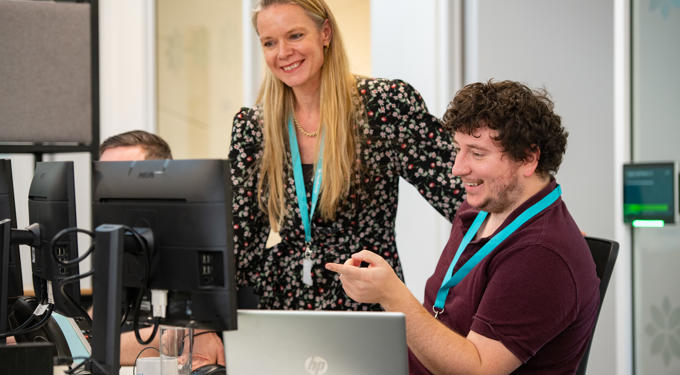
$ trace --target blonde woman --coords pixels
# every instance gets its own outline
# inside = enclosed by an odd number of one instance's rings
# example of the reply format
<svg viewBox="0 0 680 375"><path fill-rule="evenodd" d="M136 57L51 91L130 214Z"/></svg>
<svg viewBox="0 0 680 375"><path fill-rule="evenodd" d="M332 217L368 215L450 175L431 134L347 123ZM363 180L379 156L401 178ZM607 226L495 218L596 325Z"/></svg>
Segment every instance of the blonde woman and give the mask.
<svg viewBox="0 0 680 375"><path fill-rule="evenodd" d="M451 173L454 157L450 136L445 132L437 119L429 114L420 95L405 82L354 76L350 72L341 37L332 13L323 0L262 0L253 13L253 23L259 36L267 70L254 108L243 108L234 118L230 154L234 192L234 230L239 284L251 286L261 297L259 307L269 309L377 310L379 305L359 304L346 297L336 275L324 269L325 262L342 263L358 250L367 249L382 255L403 280L402 271L396 248L394 226L397 207L399 177L406 179L443 215L451 220L464 195L459 182ZM264 247L270 229L279 231L282 241L268 250Z"/></svg>

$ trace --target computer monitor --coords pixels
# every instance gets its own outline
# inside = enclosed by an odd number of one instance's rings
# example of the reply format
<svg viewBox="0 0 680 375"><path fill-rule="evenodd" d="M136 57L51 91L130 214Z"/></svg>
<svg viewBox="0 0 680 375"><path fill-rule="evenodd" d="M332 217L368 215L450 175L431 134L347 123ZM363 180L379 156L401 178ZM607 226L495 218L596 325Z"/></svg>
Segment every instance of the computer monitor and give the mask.
<svg viewBox="0 0 680 375"><path fill-rule="evenodd" d="M189 326L219 330L231 330L236 328L236 298L231 189L229 163L225 160L149 160L133 162L93 162L93 227L97 228L105 224L116 224L151 232L152 240L148 289L168 290L166 315L160 322L168 325ZM129 246L136 241L126 241L122 281L123 287L138 287L142 269L131 262ZM129 305L135 293L123 294L123 305ZM95 262L103 255L98 241L94 252ZM97 320L99 306L95 296L94 319ZM94 281L96 290L99 274L95 265ZM134 249L133 253L139 253L140 249ZM128 320L134 315L129 313Z"/></svg>
<svg viewBox="0 0 680 375"><path fill-rule="evenodd" d="M623 164L623 202L624 222L631 223L635 226L661 226L676 222L677 212L676 190L677 182L677 170L675 162L648 162L644 163L637 163Z"/></svg>
<svg viewBox="0 0 680 375"><path fill-rule="evenodd" d="M76 227L76 213L73 162L69 161L62 162L40 162L36 163L35 173L30 186L28 199L29 217L29 222L39 224L40 232L40 245L31 249L31 256L34 290L39 301L48 300L48 295L52 294L54 301L54 310L66 316L73 317L82 316L84 311L80 305L80 282L61 283L63 278L79 275L79 264L64 265L56 260L52 252L62 261L76 259L78 255L77 237L75 231L61 236L54 243L54 249L51 249L51 240L63 229ZM48 286L52 289L50 294Z"/></svg>
<svg viewBox="0 0 680 375"><path fill-rule="evenodd" d="M14 196L11 160L7 159L0 159L0 220L5 219L10 219L10 228L17 228L16 214ZM22 274L19 247L18 243L9 245L7 284L7 297L11 298L23 295L23 291ZM3 270L0 270L0 280L5 280L5 275L1 274ZM4 240L9 241L9 238Z"/></svg>
<svg viewBox="0 0 680 375"><path fill-rule="evenodd" d="M8 332L8 307L10 303L9 299L23 295L22 279L19 248L17 244L12 244L10 232L12 228L16 228L16 221L11 161L3 158L0 162L0 333ZM4 338L0 338L0 343L4 343Z"/></svg>

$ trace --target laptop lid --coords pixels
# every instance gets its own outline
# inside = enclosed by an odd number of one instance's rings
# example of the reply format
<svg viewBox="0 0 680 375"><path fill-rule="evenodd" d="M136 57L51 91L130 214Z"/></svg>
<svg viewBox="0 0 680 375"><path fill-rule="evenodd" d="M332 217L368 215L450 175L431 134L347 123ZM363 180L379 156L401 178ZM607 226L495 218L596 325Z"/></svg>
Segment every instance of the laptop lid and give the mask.
<svg viewBox="0 0 680 375"><path fill-rule="evenodd" d="M375 312L319 311L243 310L238 310L237 331L224 331L224 338L227 374L295 374L328 375L365 374L378 375L382 374L399 375L408 373L407 350L404 315L400 313Z"/></svg>

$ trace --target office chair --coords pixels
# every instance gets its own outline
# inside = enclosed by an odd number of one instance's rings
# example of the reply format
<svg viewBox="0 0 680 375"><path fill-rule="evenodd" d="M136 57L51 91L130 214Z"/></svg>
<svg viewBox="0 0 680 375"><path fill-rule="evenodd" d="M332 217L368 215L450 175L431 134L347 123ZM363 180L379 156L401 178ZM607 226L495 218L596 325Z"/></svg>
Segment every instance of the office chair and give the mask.
<svg viewBox="0 0 680 375"><path fill-rule="evenodd" d="M600 278L599 291L600 289L600 305L596 316L596 320L591 333L586 351L580 363L576 375L585 375L589 353L595 329L604 298L616 260L618 254L619 244L614 241L591 237L585 237L587 243L589 247L595 263L597 276Z"/></svg>

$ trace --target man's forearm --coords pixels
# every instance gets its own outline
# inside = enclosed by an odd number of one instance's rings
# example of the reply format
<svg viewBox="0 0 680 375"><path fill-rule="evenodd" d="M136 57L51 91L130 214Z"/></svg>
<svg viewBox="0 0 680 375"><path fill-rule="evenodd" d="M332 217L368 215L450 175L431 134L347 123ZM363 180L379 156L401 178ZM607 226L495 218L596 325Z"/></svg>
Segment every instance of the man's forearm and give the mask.
<svg viewBox="0 0 680 375"><path fill-rule="evenodd" d="M141 345L137 340L133 331L121 333L120 340L121 345L120 352L120 362L121 366L132 366L140 352L146 347L150 346L159 349L159 334L157 334L149 345ZM143 352L139 357L159 357L159 351L150 349ZM152 333L153 327L140 328L140 335L144 340Z"/></svg>
<svg viewBox="0 0 680 375"><path fill-rule="evenodd" d="M406 326L407 342L410 349L422 364L432 372L436 374L475 374L480 368L480 361L479 354L474 344L462 336L453 331L434 318L427 312L419 301L409 292L408 294L400 293L387 301L382 305L386 310L403 312L406 317Z"/></svg>

